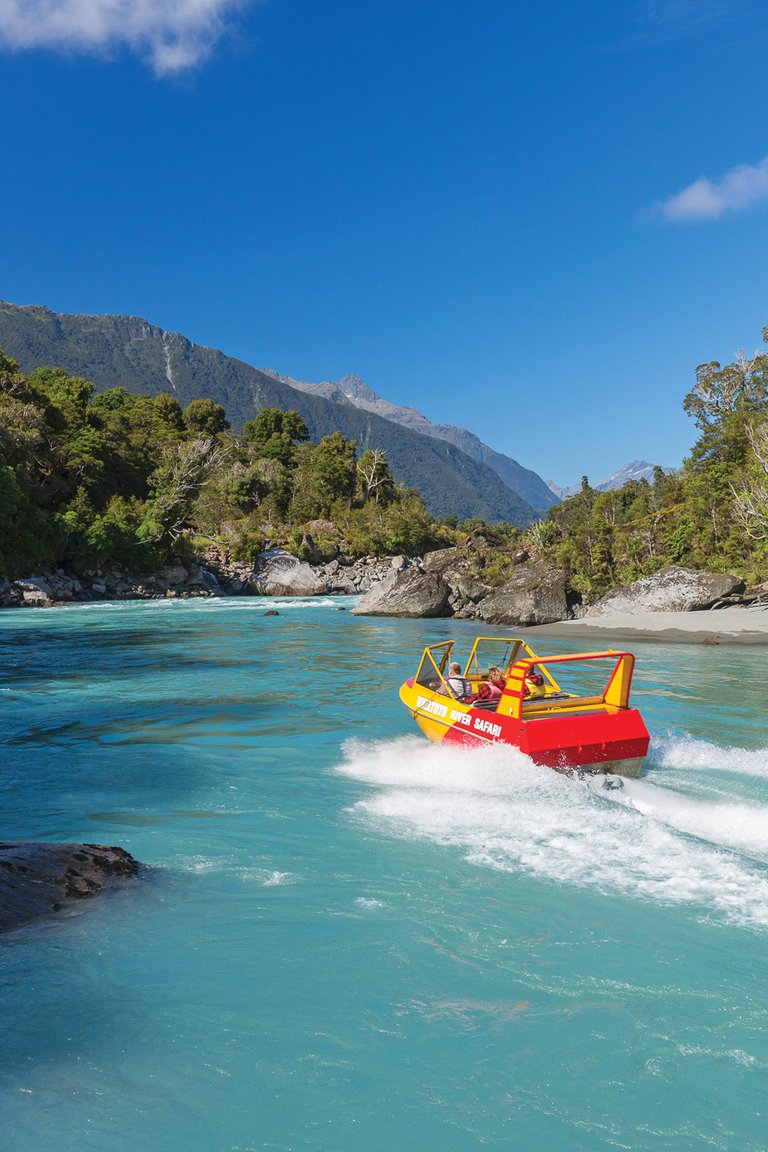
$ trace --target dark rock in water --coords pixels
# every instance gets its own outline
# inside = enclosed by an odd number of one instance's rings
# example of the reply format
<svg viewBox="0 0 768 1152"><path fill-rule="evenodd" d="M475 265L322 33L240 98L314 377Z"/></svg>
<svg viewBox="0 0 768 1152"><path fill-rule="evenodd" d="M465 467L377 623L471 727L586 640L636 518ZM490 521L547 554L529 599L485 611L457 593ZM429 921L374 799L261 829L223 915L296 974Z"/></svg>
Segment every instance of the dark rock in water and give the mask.
<svg viewBox="0 0 768 1152"><path fill-rule="evenodd" d="M268 610L262 613L263 616L271 617L280 615L279 611L272 609L273 610Z"/></svg>
<svg viewBox="0 0 768 1152"><path fill-rule="evenodd" d="M121 848L90 844L42 843L27 842L15 843L0 842L0 932L13 929L31 920L59 911L71 902L98 893L114 878L135 877L140 866L132 856Z"/></svg>
<svg viewBox="0 0 768 1152"><path fill-rule="evenodd" d="M625 587L616 589L608 593L587 611L588 617L640 612L707 610L739 595L744 589L744 583L734 575L712 574L670 565Z"/></svg>
<svg viewBox="0 0 768 1152"><path fill-rule="evenodd" d="M352 611L354 615L389 616L424 618L436 617L447 613L450 590L448 584L438 575L413 568L395 572L372 587L361 599Z"/></svg>

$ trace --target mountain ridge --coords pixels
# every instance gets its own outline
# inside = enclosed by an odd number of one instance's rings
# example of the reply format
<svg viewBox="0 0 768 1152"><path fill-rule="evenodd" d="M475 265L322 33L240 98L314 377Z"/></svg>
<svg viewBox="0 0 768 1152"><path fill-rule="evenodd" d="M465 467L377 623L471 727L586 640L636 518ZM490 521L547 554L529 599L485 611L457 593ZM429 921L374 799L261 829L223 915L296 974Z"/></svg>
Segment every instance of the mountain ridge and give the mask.
<svg viewBox="0 0 768 1152"><path fill-rule="evenodd" d="M0 300L0 346L27 372L42 366L58 366L92 381L99 392L115 386L152 395L171 390L183 406L198 398L209 397L223 406L233 427L239 428L259 410L269 407L299 410L314 440L337 430L357 442L360 449L379 446L386 454L397 482L419 490L433 516L457 515L461 520L476 517L492 522L504 520L523 528L537 517L533 508L482 462L474 459L447 441L405 428L372 412L292 388L282 380L214 348L198 345L179 333L170 333L138 316L57 313L42 305L20 306Z"/></svg>
<svg viewBox="0 0 768 1152"><path fill-rule="evenodd" d="M337 404L346 402L422 434L445 440L469 456L489 466L509 488L516 492L538 513L542 515L559 500L554 491L536 472L523 466L516 460L484 444L476 434L453 425L433 422L412 406L396 405L382 398L357 375L346 375L337 382L308 383L265 369L290 386L314 395L321 395Z"/></svg>

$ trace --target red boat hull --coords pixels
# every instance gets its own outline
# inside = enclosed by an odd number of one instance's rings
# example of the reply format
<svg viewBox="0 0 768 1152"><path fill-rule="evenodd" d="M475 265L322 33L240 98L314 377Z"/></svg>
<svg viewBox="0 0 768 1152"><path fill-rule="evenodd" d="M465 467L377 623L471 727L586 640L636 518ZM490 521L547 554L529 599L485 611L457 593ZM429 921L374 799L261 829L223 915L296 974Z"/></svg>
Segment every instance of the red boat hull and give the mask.
<svg viewBox="0 0 768 1152"><path fill-rule="evenodd" d="M536 763L560 770L570 769L599 772L618 772L624 775L637 775L649 745L649 735L639 712L631 708L612 715L594 712L520 721L471 708L469 712L470 722L468 726L446 724L443 739L446 743L470 744L487 743L502 743L518 748Z"/></svg>

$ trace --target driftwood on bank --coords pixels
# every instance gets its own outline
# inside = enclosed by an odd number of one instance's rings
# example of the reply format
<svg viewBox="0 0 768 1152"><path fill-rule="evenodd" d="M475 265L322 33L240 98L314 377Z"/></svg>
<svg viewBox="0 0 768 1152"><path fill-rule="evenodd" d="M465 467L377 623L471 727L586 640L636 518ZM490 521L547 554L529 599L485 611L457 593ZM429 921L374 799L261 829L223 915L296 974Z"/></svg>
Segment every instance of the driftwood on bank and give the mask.
<svg viewBox="0 0 768 1152"><path fill-rule="evenodd" d="M122 848L90 844L19 842L0 842L0 931L6 931L61 910L74 901L96 894L116 879L136 877L139 867L137 861Z"/></svg>

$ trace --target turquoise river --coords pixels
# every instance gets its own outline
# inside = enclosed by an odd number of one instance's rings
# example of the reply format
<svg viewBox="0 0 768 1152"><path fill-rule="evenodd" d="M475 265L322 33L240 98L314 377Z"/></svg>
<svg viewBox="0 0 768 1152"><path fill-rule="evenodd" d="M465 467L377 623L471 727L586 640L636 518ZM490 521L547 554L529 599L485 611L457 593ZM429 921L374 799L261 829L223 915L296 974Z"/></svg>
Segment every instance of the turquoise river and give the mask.
<svg viewBox="0 0 768 1152"><path fill-rule="evenodd" d="M0 787L3 838L122 844L146 866L141 879L0 938L0 1149L4 1152L400 1152L671 1150L678 1152L764 1152L768 1145L768 768L766 648L638 643L634 697L653 736L644 775L618 792L596 792L499 747L472 752L434 747L417 733L396 695L426 642L456 637L464 647L475 629L459 622L356 619L332 600L278 604L279 617L264 617L269 600L221 599L7 611L0 617ZM576 651L577 644L542 640L540 651Z"/></svg>

